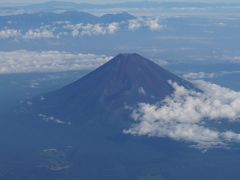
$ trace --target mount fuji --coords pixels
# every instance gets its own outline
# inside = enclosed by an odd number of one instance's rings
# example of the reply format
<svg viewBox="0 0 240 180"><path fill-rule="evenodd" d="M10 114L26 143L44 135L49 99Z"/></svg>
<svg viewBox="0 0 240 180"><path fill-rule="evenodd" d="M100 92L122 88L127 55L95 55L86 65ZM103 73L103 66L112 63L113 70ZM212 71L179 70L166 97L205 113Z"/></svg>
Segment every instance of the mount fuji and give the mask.
<svg viewBox="0 0 240 180"><path fill-rule="evenodd" d="M134 122L130 115L139 103L158 103L160 106L164 99L172 94L175 90L168 81L176 82L180 86L190 90L201 91L192 84L168 71L151 61L137 54L119 54L105 64L78 80L60 89L32 98L24 107L20 113L12 113L14 121L8 122L4 134L1 138L6 139L0 153L1 160L0 164L1 170L0 179L23 180L73 180L77 179L106 180L167 180L190 179L200 180L205 179L214 179L225 180L231 174L232 179L237 179L239 172L238 165L234 169L228 168L233 162L238 163L238 151L230 151L226 157L226 151L215 149L205 153L190 147L184 143L165 137L160 138L144 136L136 136L124 133L124 129L129 129ZM5 172L3 168L12 170Z"/></svg>
<svg viewBox="0 0 240 180"><path fill-rule="evenodd" d="M137 54L119 54L108 62L80 79L60 89L43 95L34 99L33 100L33 108L42 113L61 119L65 122L70 122L73 124L79 124L81 125L90 121L104 124L109 123L121 128L127 127L130 123L129 118L132 109L142 102L149 103L157 103L174 92L174 88L169 83L169 81L175 82L188 89L196 89L191 83L169 72L153 62Z"/></svg>

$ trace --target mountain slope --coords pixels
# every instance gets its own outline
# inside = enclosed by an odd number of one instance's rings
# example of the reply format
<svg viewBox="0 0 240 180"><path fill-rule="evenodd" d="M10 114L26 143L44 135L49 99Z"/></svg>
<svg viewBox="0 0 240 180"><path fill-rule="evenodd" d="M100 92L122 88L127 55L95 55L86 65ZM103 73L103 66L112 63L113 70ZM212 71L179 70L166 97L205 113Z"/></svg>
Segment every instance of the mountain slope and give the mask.
<svg viewBox="0 0 240 180"><path fill-rule="evenodd" d="M126 119L130 117L131 109L141 102L152 103L156 103L173 93L174 89L169 83L169 80L176 82L186 88L195 88L192 84L167 71L151 61L137 54L120 54L99 68L73 83L53 92L44 95L44 98L35 99L36 109L40 110L43 113L63 119L65 121L76 122L80 123L89 119L98 120L103 119L107 122L107 119Z"/></svg>

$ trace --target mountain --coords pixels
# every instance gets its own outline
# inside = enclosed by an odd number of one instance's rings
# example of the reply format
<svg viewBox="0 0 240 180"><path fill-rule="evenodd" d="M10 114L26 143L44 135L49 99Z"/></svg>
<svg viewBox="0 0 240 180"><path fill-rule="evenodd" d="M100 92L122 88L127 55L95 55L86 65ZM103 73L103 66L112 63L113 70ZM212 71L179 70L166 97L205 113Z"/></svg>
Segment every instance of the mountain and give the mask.
<svg viewBox="0 0 240 180"><path fill-rule="evenodd" d="M105 180L167 180L192 179L196 180L211 179L223 180L228 179L239 179L239 150L228 151L215 149L204 153L181 142L162 137L135 136L123 133L124 129L129 127L133 122L130 117L131 109L140 102L157 103L170 94L175 90L169 85L168 80L176 82L186 88L198 90L189 82L184 80L162 68L153 62L137 54L120 54L102 66L78 80L60 89L32 99L25 108L24 112L16 114L7 124L1 125L0 140L2 146L0 150L0 164L1 170L0 179L9 180L72 180L76 179ZM237 164L233 168L232 164Z"/></svg>
<svg viewBox="0 0 240 180"><path fill-rule="evenodd" d="M132 108L136 107L140 102L153 103L159 102L173 93L174 89L169 83L170 80L189 89L193 89L195 87L189 82L182 79L149 60L137 54L120 54L102 66L73 83L53 92L48 93L32 101L36 104L36 109L42 113L59 118L66 122L70 122L74 124L80 124L89 120L99 121L104 120L104 123L108 122L120 127L119 121L115 121L112 119L122 119L121 122L129 119Z"/></svg>

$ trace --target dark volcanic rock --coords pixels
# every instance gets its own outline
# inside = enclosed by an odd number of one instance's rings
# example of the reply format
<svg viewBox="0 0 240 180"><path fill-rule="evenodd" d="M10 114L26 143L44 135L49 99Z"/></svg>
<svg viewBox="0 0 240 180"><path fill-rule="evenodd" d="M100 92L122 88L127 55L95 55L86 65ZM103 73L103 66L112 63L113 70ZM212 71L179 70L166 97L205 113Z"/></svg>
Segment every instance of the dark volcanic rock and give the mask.
<svg viewBox="0 0 240 180"><path fill-rule="evenodd" d="M105 64L77 81L58 90L44 95L44 100L43 101L39 98L34 100L34 108L43 113L74 123L79 123L86 122L90 119L96 121L104 120L105 122L110 121L116 123L113 119L127 119L130 115L132 107L136 106L139 102L154 103L159 102L174 91L173 87L169 84L169 80L177 83L187 88L194 88L194 86L190 83L169 72L153 62L137 54L120 54Z"/></svg>

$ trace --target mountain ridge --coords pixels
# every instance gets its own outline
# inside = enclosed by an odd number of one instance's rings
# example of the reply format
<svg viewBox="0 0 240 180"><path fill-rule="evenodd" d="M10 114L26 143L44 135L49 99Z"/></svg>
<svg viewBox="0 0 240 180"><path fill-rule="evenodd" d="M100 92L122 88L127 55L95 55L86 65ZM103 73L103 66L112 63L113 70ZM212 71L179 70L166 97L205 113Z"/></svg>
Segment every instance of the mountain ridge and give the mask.
<svg viewBox="0 0 240 180"><path fill-rule="evenodd" d="M67 11L59 13L54 12L42 11L44 12L25 13L21 14L13 15L0 16L0 20L3 26L5 26L13 28L21 28L25 29L32 28L37 28L41 27L42 23L47 24L53 24L59 21L60 22L67 21L65 22L75 23L79 23L94 24L98 23L102 24L107 23L119 23L119 22L131 20L136 19L136 17L126 12L117 13L113 14L106 14L101 16L97 16L83 11L79 11L71 10L72 11ZM16 22L14 24L10 24L7 22L12 21Z"/></svg>

